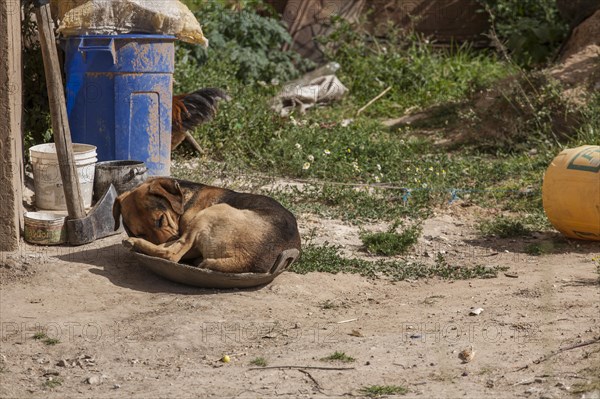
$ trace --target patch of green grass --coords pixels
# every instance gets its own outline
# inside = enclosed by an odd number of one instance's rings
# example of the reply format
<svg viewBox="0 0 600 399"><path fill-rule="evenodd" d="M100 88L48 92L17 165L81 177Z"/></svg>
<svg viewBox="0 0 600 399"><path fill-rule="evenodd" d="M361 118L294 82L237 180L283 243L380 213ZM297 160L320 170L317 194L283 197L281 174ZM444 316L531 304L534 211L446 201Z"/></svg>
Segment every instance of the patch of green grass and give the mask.
<svg viewBox="0 0 600 399"><path fill-rule="evenodd" d="M46 334L40 331L41 332L37 332L31 337L36 340L40 340L48 338Z"/></svg>
<svg viewBox="0 0 600 399"><path fill-rule="evenodd" d="M295 212L310 212L326 218L337 218L355 224L366 221L375 221L379 220L392 221L403 218L425 219L430 213L430 207L433 202L433 193L425 190L410 192L399 188L391 189L364 186L352 187L333 184L309 184L301 188L293 187L288 190L275 190L264 193L272 196Z"/></svg>
<svg viewBox="0 0 600 399"><path fill-rule="evenodd" d="M337 351L332 354L326 357L321 358L321 361L334 361L346 363L350 363L355 361L354 357L349 356L343 352Z"/></svg>
<svg viewBox="0 0 600 399"><path fill-rule="evenodd" d="M483 266L467 267L450 265L440 253L434 265L428 265L417 262L380 260L376 261L369 261L355 258L351 259L341 256L338 247L328 244L320 246L311 244L306 244L303 249L301 258L291 266L289 270L301 274L312 272L323 272L336 274L340 272L358 274L370 278L384 277L396 281L409 279L430 278L457 279L490 278L497 277L498 272L507 269L502 267L487 267Z"/></svg>
<svg viewBox="0 0 600 399"><path fill-rule="evenodd" d="M58 378L53 378L53 379L45 381L43 385L48 388L52 389L62 385L62 380Z"/></svg>
<svg viewBox="0 0 600 399"><path fill-rule="evenodd" d="M367 232L361 234L361 239L367 251L373 254L384 256L392 256L406 253L416 244L420 235L422 230L421 225L414 225L406 228L400 233L396 233L397 225L395 223L387 232L365 233Z"/></svg>
<svg viewBox="0 0 600 399"><path fill-rule="evenodd" d="M261 357L258 357L249 362L251 363L249 364L256 366L261 367L265 367L269 364L268 363L265 358Z"/></svg>
<svg viewBox="0 0 600 399"><path fill-rule="evenodd" d="M522 237L530 234L531 230L527 227L521 219L503 216L499 216L493 219L483 221L479 224L478 228L481 234L485 236L496 236L502 238Z"/></svg>
<svg viewBox="0 0 600 399"><path fill-rule="evenodd" d="M367 102L389 86L393 87L391 91L368 109L365 114L369 116L377 116L392 117L400 115L409 107L421 107L448 102L465 97L497 79L510 73L514 68L500 60L491 52L475 51L465 45L439 50L428 45L427 41L414 34L408 34L392 28L387 34L387 40L382 41L339 19L333 33L326 38L325 48L330 58L343 65L338 74L350 90L350 100L356 104L357 108Z"/></svg>
<svg viewBox="0 0 600 399"><path fill-rule="evenodd" d="M47 338L42 341L45 345L52 346L56 345L56 344L60 343L60 341L59 339L51 338Z"/></svg>
<svg viewBox="0 0 600 399"><path fill-rule="evenodd" d="M393 385L373 385L371 386L363 387L360 391L362 394L368 397L378 397L390 395L405 395L410 391L406 387Z"/></svg>

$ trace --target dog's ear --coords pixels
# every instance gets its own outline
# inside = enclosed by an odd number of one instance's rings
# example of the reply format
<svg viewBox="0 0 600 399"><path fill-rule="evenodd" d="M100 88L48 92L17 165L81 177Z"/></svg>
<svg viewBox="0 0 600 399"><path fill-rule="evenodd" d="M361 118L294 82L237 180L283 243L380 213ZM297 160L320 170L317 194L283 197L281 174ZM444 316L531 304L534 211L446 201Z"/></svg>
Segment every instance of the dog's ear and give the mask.
<svg viewBox="0 0 600 399"><path fill-rule="evenodd" d="M182 215L184 212L184 206L183 204L184 200L180 185L175 179L167 178L156 178L151 183L149 193L160 196L166 199L177 214Z"/></svg>
<svg viewBox="0 0 600 399"><path fill-rule="evenodd" d="M124 193L117 197L113 205L113 210L112 208L113 213L114 223L114 231L118 230L120 226L121 204L121 199L129 193Z"/></svg>

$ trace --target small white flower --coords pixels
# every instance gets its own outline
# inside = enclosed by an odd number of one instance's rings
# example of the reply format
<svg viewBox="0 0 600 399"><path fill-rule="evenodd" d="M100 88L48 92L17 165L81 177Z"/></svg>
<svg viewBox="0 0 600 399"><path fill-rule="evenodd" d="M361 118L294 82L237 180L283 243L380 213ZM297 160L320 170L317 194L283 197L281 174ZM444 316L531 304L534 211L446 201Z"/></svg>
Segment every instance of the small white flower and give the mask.
<svg viewBox="0 0 600 399"><path fill-rule="evenodd" d="M327 149L326 149L323 151L324 155L330 155L331 153L331 151Z"/></svg>
<svg viewBox="0 0 600 399"><path fill-rule="evenodd" d="M428 169L429 171L433 171L434 169L434 168L430 166Z"/></svg>
<svg viewBox="0 0 600 399"><path fill-rule="evenodd" d="M361 170L361 169L358 164L359 163L355 161L353 162L352 163L353 168L356 172L360 172Z"/></svg>
<svg viewBox="0 0 600 399"><path fill-rule="evenodd" d="M376 165L379 172L380 170L381 172L382 168L380 164L379 164Z"/></svg>
<svg viewBox="0 0 600 399"><path fill-rule="evenodd" d="M303 165L302 169L304 170L308 170L310 168L311 164L309 162L305 162Z"/></svg>
<svg viewBox="0 0 600 399"><path fill-rule="evenodd" d="M298 143L295 144L296 149L300 150L302 149L302 145Z"/></svg>
<svg viewBox="0 0 600 399"><path fill-rule="evenodd" d="M380 183L381 181L380 177L376 175L375 176L375 182Z"/></svg>
<svg viewBox="0 0 600 399"><path fill-rule="evenodd" d="M315 159L313 155L311 154L309 155L307 156L309 157L307 157L310 162L314 162L314 158Z"/></svg>

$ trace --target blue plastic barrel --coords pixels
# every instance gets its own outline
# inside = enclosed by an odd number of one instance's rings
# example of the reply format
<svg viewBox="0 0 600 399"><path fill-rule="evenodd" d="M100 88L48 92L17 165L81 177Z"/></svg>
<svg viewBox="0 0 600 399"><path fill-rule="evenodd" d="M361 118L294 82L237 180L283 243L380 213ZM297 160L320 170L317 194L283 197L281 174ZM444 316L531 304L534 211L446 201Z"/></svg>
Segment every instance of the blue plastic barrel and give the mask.
<svg viewBox="0 0 600 399"><path fill-rule="evenodd" d="M162 35L125 34L112 36L100 35L76 36L65 38L64 43L65 52L66 96L67 110L73 142L91 144L97 147L98 161L123 160L136 160L146 162L149 175L166 176L170 175L170 149L172 114L172 75L174 71L174 37Z"/></svg>

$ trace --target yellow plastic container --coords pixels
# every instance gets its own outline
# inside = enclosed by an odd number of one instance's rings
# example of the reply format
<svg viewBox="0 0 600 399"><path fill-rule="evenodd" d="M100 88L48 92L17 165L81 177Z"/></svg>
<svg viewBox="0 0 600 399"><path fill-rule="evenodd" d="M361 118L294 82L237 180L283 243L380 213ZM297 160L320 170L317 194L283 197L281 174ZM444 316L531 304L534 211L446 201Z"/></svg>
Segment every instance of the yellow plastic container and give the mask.
<svg viewBox="0 0 600 399"><path fill-rule="evenodd" d="M543 204L546 215L555 228L566 236L571 238L600 241L600 146L587 145L576 148L564 150L554 159L545 174L542 190Z"/></svg>

